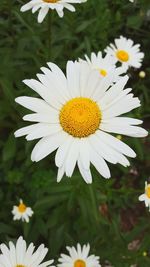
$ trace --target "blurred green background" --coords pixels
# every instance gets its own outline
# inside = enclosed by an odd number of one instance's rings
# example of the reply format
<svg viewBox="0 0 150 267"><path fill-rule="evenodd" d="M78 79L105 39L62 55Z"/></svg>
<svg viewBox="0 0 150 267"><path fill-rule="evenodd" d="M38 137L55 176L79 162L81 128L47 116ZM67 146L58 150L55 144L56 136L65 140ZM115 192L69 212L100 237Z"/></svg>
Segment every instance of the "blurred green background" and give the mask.
<svg viewBox="0 0 150 267"><path fill-rule="evenodd" d="M100 256L102 267L106 266L106 259L115 267L150 267L150 215L144 204L138 201L138 196L143 193L145 180L149 180L150 154L148 138L140 140L123 137L123 141L129 144L137 153L137 158L131 161L131 168L125 168L118 166L110 166L113 178L106 180L100 176L93 168L93 185L85 185L77 169L72 179L64 178L59 185L56 181L56 175L57 171L54 165L54 155L50 156L38 163L31 163L30 154L35 142L28 142L23 138L15 139L13 134L16 129L26 125L20 118L28 112L14 102L14 98L21 95L28 95L35 96L33 92L22 83L22 79L34 78L41 66L45 66L48 61L56 62L64 71L67 60L80 58L92 51L97 52L104 49L108 44L121 35L132 39L136 42L141 44L141 50L146 54L141 70L146 71L146 79L139 78L139 70L130 69L129 73L130 77L129 84L133 89L134 94L140 98L142 106L133 113L135 117L143 119L145 128L149 129L150 104L149 100L150 92L150 0L138 0L133 4L126 0L88 0L86 4L76 5L77 12L73 13L66 11L63 19L59 18L55 12L48 16L41 25L37 23L37 14L32 15L31 11L24 13L20 13L20 7L27 1L1 0L0 5L0 128L0 148L2 155L0 166L0 243L17 238L22 234L28 242L32 241L39 245L43 241L50 249L49 256L56 259L61 251L65 252L65 245L76 245L77 241L83 244L89 242L93 253ZM18 204L19 198L23 199L26 204L32 207L35 213L29 224L13 221L11 211L13 206ZM49 25L50 19L53 24Z"/></svg>

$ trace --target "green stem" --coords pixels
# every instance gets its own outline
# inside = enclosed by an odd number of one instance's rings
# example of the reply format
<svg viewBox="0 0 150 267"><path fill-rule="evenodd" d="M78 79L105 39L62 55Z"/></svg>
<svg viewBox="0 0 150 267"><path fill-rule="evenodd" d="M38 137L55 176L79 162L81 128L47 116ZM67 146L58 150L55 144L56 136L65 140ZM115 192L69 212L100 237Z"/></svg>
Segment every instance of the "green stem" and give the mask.
<svg viewBox="0 0 150 267"><path fill-rule="evenodd" d="M94 192L93 185L89 185L89 190L92 204L93 208L93 211L96 222L98 222L98 209L97 205L96 196Z"/></svg>
<svg viewBox="0 0 150 267"><path fill-rule="evenodd" d="M51 57L52 43L52 12L49 12L48 15L48 46L47 44L48 50L48 61Z"/></svg>

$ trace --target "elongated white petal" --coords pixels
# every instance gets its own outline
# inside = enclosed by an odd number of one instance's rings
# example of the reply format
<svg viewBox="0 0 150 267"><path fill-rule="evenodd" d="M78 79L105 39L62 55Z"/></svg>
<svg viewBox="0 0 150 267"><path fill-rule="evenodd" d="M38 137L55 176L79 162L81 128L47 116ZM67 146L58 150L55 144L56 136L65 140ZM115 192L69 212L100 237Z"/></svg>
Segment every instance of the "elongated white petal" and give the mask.
<svg viewBox="0 0 150 267"><path fill-rule="evenodd" d="M132 157L136 157L136 155L134 151L127 145L120 140L107 133L100 131L96 134L98 134L100 139L109 146L122 153L127 156Z"/></svg>
<svg viewBox="0 0 150 267"><path fill-rule="evenodd" d="M90 159L92 163L100 174L105 178L110 178L111 174L110 176L110 173L109 169L106 163L103 158L98 155L98 153L97 153L93 150L91 148L90 155Z"/></svg>
<svg viewBox="0 0 150 267"><path fill-rule="evenodd" d="M71 177L73 172L79 156L79 145L80 147L79 141L78 139L74 139L71 144L69 149L65 163L65 171L67 176L70 177Z"/></svg>
<svg viewBox="0 0 150 267"><path fill-rule="evenodd" d="M60 132L56 134L51 136L42 138L35 146L32 152L31 156L31 160L36 162L39 161L51 153L59 147L59 146L63 141L63 139L65 135L63 132Z"/></svg>
<svg viewBox="0 0 150 267"><path fill-rule="evenodd" d="M82 163L79 157L78 162L78 166L81 174L84 180L87 184L91 184L92 182L92 176L89 168L89 170L84 169L82 165Z"/></svg>

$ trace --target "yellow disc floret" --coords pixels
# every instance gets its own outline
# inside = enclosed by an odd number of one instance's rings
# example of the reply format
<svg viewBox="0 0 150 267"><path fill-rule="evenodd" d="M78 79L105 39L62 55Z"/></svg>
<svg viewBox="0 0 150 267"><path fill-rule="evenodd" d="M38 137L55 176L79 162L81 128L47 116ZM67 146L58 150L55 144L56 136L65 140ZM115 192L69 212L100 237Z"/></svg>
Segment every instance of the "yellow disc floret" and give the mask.
<svg viewBox="0 0 150 267"><path fill-rule="evenodd" d="M20 213L24 213L25 212L27 208L25 204L21 202L18 207L18 209Z"/></svg>
<svg viewBox="0 0 150 267"><path fill-rule="evenodd" d="M100 74L105 77L107 75L107 71L103 69L100 69Z"/></svg>
<svg viewBox="0 0 150 267"><path fill-rule="evenodd" d="M117 58L121 61L123 62L127 62L129 59L129 55L126 51L122 50L118 50L116 53Z"/></svg>
<svg viewBox="0 0 150 267"><path fill-rule="evenodd" d="M94 133L99 127L101 120L101 112L99 107L97 103L92 100L88 98L80 97L76 98L74 98L67 102L62 108L59 115L60 123L64 131L75 137L82 138L82 137L86 137Z"/></svg>
<svg viewBox="0 0 150 267"><path fill-rule="evenodd" d="M56 3L60 0L43 0L43 2L50 3Z"/></svg>
<svg viewBox="0 0 150 267"><path fill-rule="evenodd" d="M85 261L84 261L80 259L76 260L74 263L74 267L86 267L86 265Z"/></svg>
<svg viewBox="0 0 150 267"><path fill-rule="evenodd" d="M149 183L146 187L145 192L148 198L150 198L150 185Z"/></svg>

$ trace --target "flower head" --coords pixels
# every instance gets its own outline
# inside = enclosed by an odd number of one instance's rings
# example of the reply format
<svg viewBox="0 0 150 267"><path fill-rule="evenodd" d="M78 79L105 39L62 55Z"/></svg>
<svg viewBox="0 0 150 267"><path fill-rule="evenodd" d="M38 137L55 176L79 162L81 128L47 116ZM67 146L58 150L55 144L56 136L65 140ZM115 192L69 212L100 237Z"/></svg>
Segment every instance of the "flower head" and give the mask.
<svg viewBox="0 0 150 267"><path fill-rule="evenodd" d="M107 76L107 75L111 75L112 77L113 82L115 82L119 80L120 76L121 75L127 72L127 68L126 66L120 67L116 67L116 61L113 56L112 56L108 54L104 57L103 57L101 52L98 52L97 56L95 53L91 53L91 58L90 58L86 55L85 54L86 62L85 60L81 60L86 63L87 62L91 68L97 70L99 73L100 78L103 78Z"/></svg>
<svg viewBox="0 0 150 267"><path fill-rule="evenodd" d="M141 66L142 59L144 58L144 53L140 52L140 44L136 44L134 45L133 41L122 36L120 36L120 38L114 40L115 44L110 44L105 50L105 52L113 56L116 60L117 61L121 62L124 66L138 68L142 67Z"/></svg>
<svg viewBox="0 0 150 267"><path fill-rule="evenodd" d="M37 250L35 251L34 252L35 247L33 243L32 243L27 247L26 241L21 237L19 237L16 243L16 245L13 244L13 242L9 242L9 246L8 248L5 244L1 244L0 247L1 252L0 259L1 266L6 267L31 267L29 266L39 267L43 266L44 267L50 267L48 266L55 267L50 265L53 263L53 260L45 261L47 262L42 262L46 255L48 251L48 250L43 244L39 246Z"/></svg>
<svg viewBox="0 0 150 267"><path fill-rule="evenodd" d="M30 218L33 214L33 210L29 207L26 206L20 198L20 202L18 206L14 206L12 212L13 216L14 214L13 220L21 220L27 222L29 222L29 216Z"/></svg>
<svg viewBox="0 0 150 267"><path fill-rule="evenodd" d="M85 245L82 248L80 244L77 244L77 249L74 247L66 247L69 253L69 255L63 254L60 255L62 256L58 259L59 263L57 266L60 267L96 267L101 267L100 263L99 262L99 257L94 255L90 255L89 257L90 246L89 244Z"/></svg>
<svg viewBox="0 0 150 267"><path fill-rule="evenodd" d="M139 77L143 79L146 77L146 72L144 71L140 71L139 73Z"/></svg>
<svg viewBox="0 0 150 267"><path fill-rule="evenodd" d="M143 121L127 117L121 117L119 116L130 111L140 106L140 101L131 94L131 88L124 89L129 76L122 77L117 83L112 86L112 77L107 76L100 80L98 70L93 70L86 64L69 61L67 64L67 75L65 76L58 66L52 63L48 63L49 68L42 67L43 74L37 74L39 81L32 79L23 82L39 94L43 99L32 97L28 97L24 96L16 98L16 102L29 109L34 112L23 117L23 120L34 123L15 132L15 137L26 135L27 141L42 138L35 146L31 155L31 160L37 162L41 160L57 149L55 160L58 171L57 182L61 180L64 174L69 177L71 177L77 164L84 180L88 183L92 183L92 178L90 168L90 163L92 163L100 174L106 178L110 178L110 171L105 161L110 162L114 164L119 163L124 166L129 166L129 162L125 156L134 157L136 156L135 152L127 145L108 133L113 133L135 137L143 137L147 135L147 131L137 126Z"/></svg>
<svg viewBox="0 0 150 267"><path fill-rule="evenodd" d="M64 15L64 8L68 9L69 11L74 12L75 10L74 6L71 4L82 3L83 3L87 1L88 0L31 0L26 4L21 7L21 11L24 12L28 10L32 9L32 13L34 13L38 10L40 9L38 17L38 22L40 23L43 21L49 10L49 9L54 10L58 13L59 17L63 17Z"/></svg>
<svg viewBox="0 0 150 267"><path fill-rule="evenodd" d="M150 210L150 183L149 185L146 181L145 184L145 193L139 196L139 201L144 201L145 202L145 206L149 208L149 212Z"/></svg>

